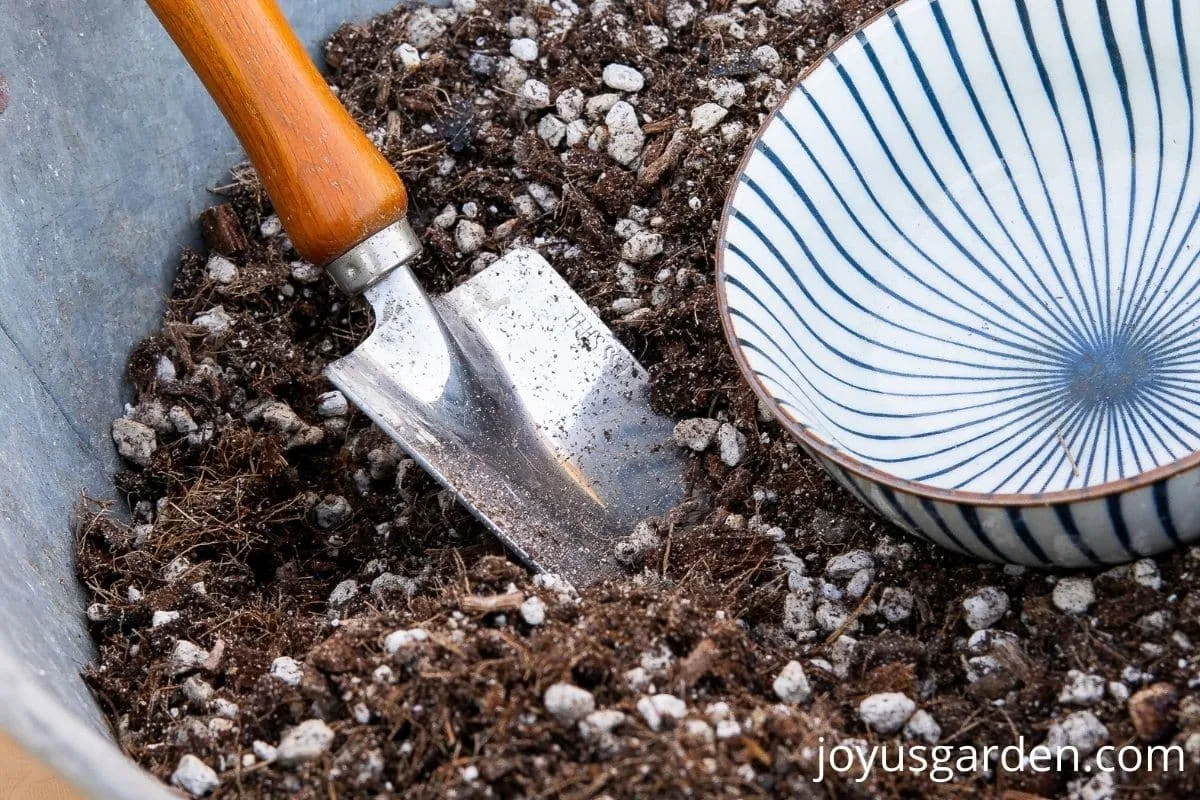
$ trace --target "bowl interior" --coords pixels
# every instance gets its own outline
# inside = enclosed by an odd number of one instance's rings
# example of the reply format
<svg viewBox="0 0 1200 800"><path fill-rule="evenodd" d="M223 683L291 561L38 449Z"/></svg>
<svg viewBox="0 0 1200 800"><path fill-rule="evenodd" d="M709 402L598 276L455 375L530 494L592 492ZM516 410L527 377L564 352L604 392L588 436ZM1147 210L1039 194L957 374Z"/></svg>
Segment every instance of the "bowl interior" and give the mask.
<svg viewBox="0 0 1200 800"><path fill-rule="evenodd" d="M1091 487L1169 464L1200 448L1200 267L1200 173L1194 158L1197 122L1193 96L1200 74L1200 4L1165 0L1077 0L1066 4L1013 0L908 0L842 44L803 79L764 128L743 165L726 211L719 261L727 324L749 374L804 441L895 476L936 488L991 493L1036 493Z"/></svg>

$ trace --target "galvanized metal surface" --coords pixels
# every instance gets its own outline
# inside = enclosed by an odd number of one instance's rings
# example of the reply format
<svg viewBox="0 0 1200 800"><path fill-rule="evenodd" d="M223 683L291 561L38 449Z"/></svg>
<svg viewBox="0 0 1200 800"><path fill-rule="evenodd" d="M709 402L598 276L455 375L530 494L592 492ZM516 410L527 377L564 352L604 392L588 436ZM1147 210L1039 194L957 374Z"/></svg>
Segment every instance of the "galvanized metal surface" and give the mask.
<svg viewBox="0 0 1200 800"><path fill-rule="evenodd" d="M108 742L102 716L78 674L92 653L83 621L83 596L75 582L68 514L84 489L97 497L112 497L110 475L114 462L108 427L126 393L122 370L130 346L155 325L180 247L192 240L196 214L213 200L201 188L218 185L240 152L217 111L142 3L110 0L79 2L0 0L0 79L10 97L0 113L0 465L0 599L0 727L97 797L139 799L166 796ZM341 22L391 7L389 0L283 0L283 8L306 41L314 42Z"/></svg>
<svg viewBox="0 0 1200 800"><path fill-rule="evenodd" d="M582 586L617 573L613 546L643 518L664 513L678 503L684 491L684 459L671 441L673 421L652 412L646 371L544 259L533 251L515 250L449 293L431 302L406 266L398 268L364 293L376 311L376 328L365 343L329 368L330 379L482 520L519 556L536 568L556 572Z"/></svg>

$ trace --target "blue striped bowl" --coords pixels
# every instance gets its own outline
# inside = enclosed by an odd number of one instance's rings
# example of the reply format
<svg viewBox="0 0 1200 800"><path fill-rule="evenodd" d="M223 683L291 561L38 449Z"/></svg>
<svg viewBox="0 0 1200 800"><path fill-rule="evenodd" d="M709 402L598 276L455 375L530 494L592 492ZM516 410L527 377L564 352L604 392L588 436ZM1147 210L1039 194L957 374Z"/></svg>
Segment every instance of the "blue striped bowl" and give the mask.
<svg viewBox="0 0 1200 800"><path fill-rule="evenodd" d="M741 369L784 425L851 493L898 525L947 548L982 558L1034 565L1088 566L1123 562L1200 538L1200 166L1194 93L1200 84L1200 3L1176 0L907 0L850 37L803 77L764 127L743 162L726 209L717 259L722 316Z"/></svg>

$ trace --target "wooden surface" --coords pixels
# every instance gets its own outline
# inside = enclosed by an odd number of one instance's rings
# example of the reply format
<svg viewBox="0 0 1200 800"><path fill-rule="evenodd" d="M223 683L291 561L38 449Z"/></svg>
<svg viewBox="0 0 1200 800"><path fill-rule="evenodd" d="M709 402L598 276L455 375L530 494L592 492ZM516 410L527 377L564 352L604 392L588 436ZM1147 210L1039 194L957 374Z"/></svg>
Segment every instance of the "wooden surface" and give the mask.
<svg viewBox="0 0 1200 800"><path fill-rule="evenodd" d="M295 247L308 261L326 264L366 238L403 217L408 203L404 184L332 94L273 0L146 0L208 89L250 156Z"/></svg>
<svg viewBox="0 0 1200 800"><path fill-rule="evenodd" d="M6 736L0 735L0 800L85 800L71 785L55 775L39 762L21 749Z"/></svg>

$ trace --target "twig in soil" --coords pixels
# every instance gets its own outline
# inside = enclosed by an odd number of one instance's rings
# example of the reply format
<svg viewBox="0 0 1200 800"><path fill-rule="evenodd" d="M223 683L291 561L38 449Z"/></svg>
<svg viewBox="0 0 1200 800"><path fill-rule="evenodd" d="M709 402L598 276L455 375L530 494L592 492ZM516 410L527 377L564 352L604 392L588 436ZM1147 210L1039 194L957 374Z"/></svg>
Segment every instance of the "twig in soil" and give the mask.
<svg viewBox="0 0 1200 800"><path fill-rule="evenodd" d="M1014 742L1019 741L1020 735L1018 730L1007 711L1000 707L998 710L1005 720L1009 728Z"/></svg>
<svg viewBox="0 0 1200 800"><path fill-rule="evenodd" d="M661 565L661 576L665 578L668 572L672 545L672 536L674 529L674 523L670 523L668 527L663 555Z"/></svg>
<svg viewBox="0 0 1200 800"><path fill-rule="evenodd" d="M406 157L418 154L442 147L445 145L441 142L435 142L419 147L403 151L400 153L401 157Z"/></svg>
<svg viewBox="0 0 1200 800"><path fill-rule="evenodd" d="M842 636L849 627L856 622L859 617L864 613L868 604L873 598L878 584L874 584L866 594L854 610L843 622L825 641L824 645L829 645L833 643Z"/></svg>
<svg viewBox="0 0 1200 800"><path fill-rule="evenodd" d="M520 608L525 599L524 595L519 591L498 595L470 595L461 598L459 604L462 611L475 614L485 614L506 611L514 611Z"/></svg>
<svg viewBox="0 0 1200 800"><path fill-rule="evenodd" d="M980 719L982 711L977 710L972 713L958 730L944 739L946 743L954 742L959 737L982 724L984 720Z"/></svg>
<svg viewBox="0 0 1200 800"><path fill-rule="evenodd" d="M683 691L689 690L697 681L711 670L720 654L718 647L711 638L706 637L700 641L680 663L677 672L677 682Z"/></svg>

